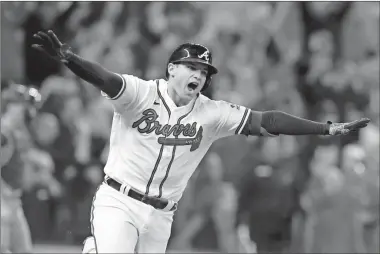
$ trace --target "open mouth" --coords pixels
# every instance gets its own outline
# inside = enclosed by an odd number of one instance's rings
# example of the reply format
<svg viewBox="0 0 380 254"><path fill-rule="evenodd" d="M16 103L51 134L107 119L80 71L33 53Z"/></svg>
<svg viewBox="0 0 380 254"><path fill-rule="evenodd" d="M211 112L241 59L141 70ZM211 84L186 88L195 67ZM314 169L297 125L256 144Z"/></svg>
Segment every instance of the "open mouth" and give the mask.
<svg viewBox="0 0 380 254"><path fill-rule="evenodd" d="M192 82L188 84L188 88L191 90L195 90L198 86L198 84L194 82Z"/></svg>

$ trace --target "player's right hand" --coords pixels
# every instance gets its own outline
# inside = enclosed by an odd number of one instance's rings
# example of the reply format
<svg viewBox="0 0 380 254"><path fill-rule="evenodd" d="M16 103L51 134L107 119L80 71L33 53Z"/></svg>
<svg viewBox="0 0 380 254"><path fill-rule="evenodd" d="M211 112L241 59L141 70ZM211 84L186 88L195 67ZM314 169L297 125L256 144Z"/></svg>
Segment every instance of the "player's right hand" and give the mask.
<svg viewBox="0 0 380 254"><path fill-rule="evenodd" d="M64 62L62 63L67 63L71 55L73 54L69 45L62 43L58 38L53 31L49 30L47 33L42 31L37 32L32 36L37 39L38 39L40 44L34 44L33 43L32 48L36 49L46 54L50 57L57 61Z"/></svg>
<svg viewBox="0 0 380 254"><path fill-rule="evenodd" d="M329 131L329 135L346 135L350 133L356 132L363 128L367 126L370 121L371 120L367 118L363 118L359 120L358 120L348 123L336 123L328 122L329 125L330 123Z"/></svg>

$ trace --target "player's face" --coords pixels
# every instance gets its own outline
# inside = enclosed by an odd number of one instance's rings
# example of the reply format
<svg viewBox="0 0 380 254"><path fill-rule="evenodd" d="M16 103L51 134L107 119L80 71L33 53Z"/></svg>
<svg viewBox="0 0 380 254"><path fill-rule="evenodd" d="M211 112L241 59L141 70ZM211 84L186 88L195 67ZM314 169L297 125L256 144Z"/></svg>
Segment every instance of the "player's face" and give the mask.
<svg viewBox="0 0 380 254"><path fill-rule="evenodd" d="M183 63L171 66L169 71L172 76L169 78L173 79L173 87L177 95L182 98L187 98L191 100L192 98L196 97L198 93L202 90L206 80L208 72L208 66L201 63L196 63L190 62L188 63Z"/></svg>

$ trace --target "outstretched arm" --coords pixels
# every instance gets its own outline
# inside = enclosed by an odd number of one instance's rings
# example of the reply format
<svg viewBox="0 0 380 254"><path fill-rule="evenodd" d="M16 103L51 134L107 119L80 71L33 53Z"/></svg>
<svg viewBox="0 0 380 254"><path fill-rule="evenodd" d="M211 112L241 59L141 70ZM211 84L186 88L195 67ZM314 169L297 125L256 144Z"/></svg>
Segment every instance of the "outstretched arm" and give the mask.
<svg viewBox="0 0 380 254"><path fill-rule="evenodd" d="M70 57L65 65L75 74L79 77L88 82L92 84L104 92L111 98L117 96L122 88L123 82L122 78L117 74L109 71L97 63L88 61L78 56L73 53L71 53Z"/></svg>
<svg viewBox="0 0 380 254"><path fill-rule="evenodd" d="M324 123L316 122L298 117L279 111L268 111L260 112L251 110L250 115L241 133L245 135L272 136L276 136L280 134L289 135L343 135L351 132L357 131L361 128L365 128L370 120L367 117L350 123L330 123L332 122Z"/></svg>
<svg viewBox="0 0 380 254"><path fill-rule="evenodd" d="M105 93L111 98L117 97L123 86L123 81L121 76L104 68L97 63L88 61L73 53L70 47L66 44L61 43L53 31L50 30L46 33L40 31L33 36L39 40L41 44L33 44L32 47L46 54L50 57L65 64L74 74L97 87Z"/></svg>

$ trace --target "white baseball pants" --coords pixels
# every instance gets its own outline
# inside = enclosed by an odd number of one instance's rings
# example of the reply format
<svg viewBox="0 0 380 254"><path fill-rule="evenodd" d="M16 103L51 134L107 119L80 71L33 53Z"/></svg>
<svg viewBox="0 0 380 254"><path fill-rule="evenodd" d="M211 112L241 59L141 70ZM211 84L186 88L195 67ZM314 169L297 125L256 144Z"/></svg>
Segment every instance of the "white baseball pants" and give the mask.
<svg viewBox="0 0 380 254"><path fill-rule="evenodd" d="M95 194L91 210L91 227L92 237L87 238L84 243L83 253L165 253L167 245L171 232L174 212L158 210L151 206L130 197L116 190L104 183L102 183Z"/></svg>

